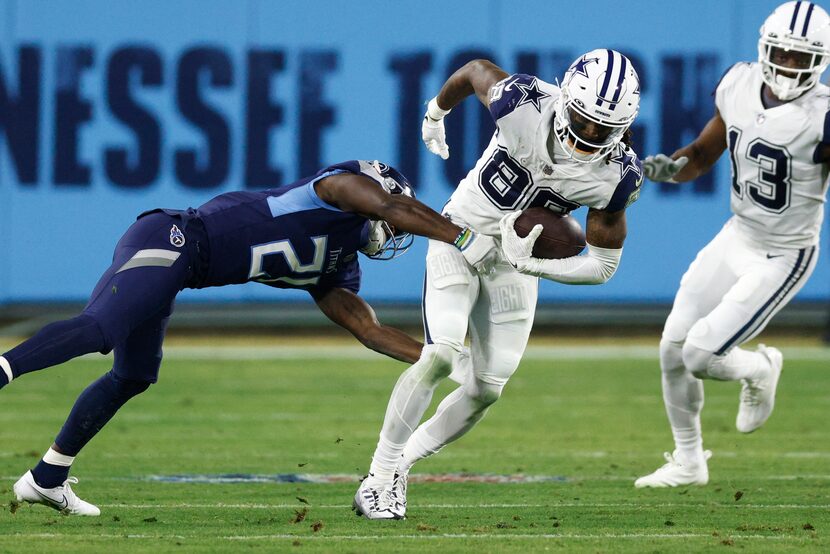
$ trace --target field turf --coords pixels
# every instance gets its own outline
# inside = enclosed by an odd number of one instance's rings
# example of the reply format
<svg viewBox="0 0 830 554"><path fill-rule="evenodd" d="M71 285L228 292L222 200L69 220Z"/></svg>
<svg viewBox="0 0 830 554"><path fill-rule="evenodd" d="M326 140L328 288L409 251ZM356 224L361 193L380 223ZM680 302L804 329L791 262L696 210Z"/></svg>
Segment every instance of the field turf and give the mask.
<svg viewBox="0 0 830 554"><path fill-rule="evenodd" d="M390 390L404 365L367 353L347 342L323 347L249 348L216 349L198 345L170 347L158 384L129 403L84 451L73 468L78 495L102 507L100 518L68 517L42 506L16 505L10 486L48 447L80 390L110 366L106 357L89 357L21 379L0 392L0 552L205 552L209 551L376 552L523 552L549 550L574 552L793 551L830 551L830 356L827 350L794 346L783 349L787 358L774 415L762 430L746 437L734 430L739 385L707 381L704 416L705 446L713 450L709 486L664 490L635 490L633 478L656 469L672 443L662 405L655 348L614 346L570 348L536 346L525 360L498 403L472 433L414 468L407 521L372 522L356 518L349 508L359 475L367 469ZM275 482L278 474L306 474L332 483ZM522 483L475 482L486 475L525 477ZM460 473L447 482L417 482L418 477ZM237 474L240 482L215 483L216 475Z"/></svg>

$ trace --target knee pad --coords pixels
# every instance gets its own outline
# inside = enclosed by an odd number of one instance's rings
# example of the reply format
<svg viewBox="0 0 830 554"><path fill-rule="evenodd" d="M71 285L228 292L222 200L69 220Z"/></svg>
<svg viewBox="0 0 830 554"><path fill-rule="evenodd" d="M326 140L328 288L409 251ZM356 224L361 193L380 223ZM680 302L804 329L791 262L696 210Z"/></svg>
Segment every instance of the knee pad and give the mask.
<svg viewBox="0 0 830 554"><path fill-rule="evenodd" d="M686 368L696 377L700 379L710 377L717 378L711 372L713 361L717 358L713 352L698 347L687 342L683 345L682 354L682 361Z"/></svg>
<svg viewBox="0 0 830 554"><path fill-rule="evenodd" d="M435 383L447 377L451 372L453 359L457 353L456 349L444 344L437 344L424 345L420 359L416 364L424 375L430 382Z"/></svg>
<svg viewBox="0 0 830 554"><path fill-rule="evenodd" d="M499 384L492 383L483 381L477 378L468 381L464 386L464 390L466 394L478 402L482 408L488 407L494 403L499 399L506 382Z"/></svg>
<svg viewBox="0 0 830 554"><path fill-rule="evenodd" d="M683 353L684 341L679 341L669 340L664 336L661 340L659 345L660 363L662 373L669 373L683 371L685 368L683 357Z"/></svg>
<svg viewBox="0 0 830 554"><path fill-rule="evenodd" d="M119 377L112 370L106 374L112 391L118 399L125 401L147 390L152 383L148 381L136 380Z"/></svg>

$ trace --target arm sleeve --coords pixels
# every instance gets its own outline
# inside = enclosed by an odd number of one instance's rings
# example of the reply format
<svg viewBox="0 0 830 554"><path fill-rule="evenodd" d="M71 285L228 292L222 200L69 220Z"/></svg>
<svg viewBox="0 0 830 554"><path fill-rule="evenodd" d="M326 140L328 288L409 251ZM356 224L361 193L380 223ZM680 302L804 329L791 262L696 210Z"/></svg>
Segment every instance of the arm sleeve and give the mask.
<svg viewBox="0 0 830 554"><path fill-rule="evenodd" d="M613 275L619 264L623 249L607 249L593 246L588 244L588 254L561 259L549 259L531 258L526 269L521 272L566 284L576 284L589 285L606 283Z"/></svg>

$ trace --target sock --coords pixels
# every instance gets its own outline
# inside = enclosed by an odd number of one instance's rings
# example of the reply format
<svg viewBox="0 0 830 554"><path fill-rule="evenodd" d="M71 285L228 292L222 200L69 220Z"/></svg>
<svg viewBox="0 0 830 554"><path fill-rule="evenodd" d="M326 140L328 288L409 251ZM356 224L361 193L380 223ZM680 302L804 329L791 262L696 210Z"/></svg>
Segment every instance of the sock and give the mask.
<svg viewBox="0 0 830 554"><path fill-rule="evenodd" d="M689 460L697 462L703 459L703 446L700 417L703 406L703 384L701 380L694 377L682 362L682 342L675 342L663 339L660 344L660 362L662 374L662 386L664 403L671 427L676 449L681 460Z"/></svg>
<svg viewBox="0 0 830 554"><path fill-rule="evenodd" d="M441 379L450 373L452 357L456 354L454 350L446 346L434 344L425 346L421 359L402 374L393 390L386 412L379 440L369 469L374 479L382 483L391 483L405 444L420 421L429 405L434 391Z"/></svg>
<svg viewBox="0 0 830 554"><path fill-rule="evenodd" d="M96 435L121 407L131 398L147 389L151 383L144 381L138 381L120 378L110 371L88 386L77 399L68 417L55 441L67 455L76 456L85 445Z"/></svg>
<svg viewBox="0 0 830 554"><path fill-rule="evenodd" d="M55 322L45 326L32 337L3 355L3 359L9 364L9 370L14 378L24 374L57 365L84 354L106 350L105 340L96 321L88 315L81 315L72 319ZM9 380L4 366L5 378Z"/></svg>
<svg viewBox="0 0 830 554"><path fill-rule="evenodd" d="M471 429L486 413L489 404L484 403L472 396L461 386L444 398L438 407L434 416L418 427L407 442L398 468L403 472L408 472L417 461L436 453L446 445L462 436Z"/></svg>
<svg viewBox="0 0 830 554"><path fill-rule="evenodd" d="M709 372L722 380L738 380L743 379L756 380L767 376L772 369L769 359L759 352L748 351L738 347L731 349L727 355L716 358L712 363Z"/></svg>
<svg viewBox="0 0 830 554"><path fill-rule="evenodd" d="M67 479L71 466L74 461L75 457L62 454L50 447L39 463L31 470L35 481L40 487L50 489L59 486Z"/></svg>

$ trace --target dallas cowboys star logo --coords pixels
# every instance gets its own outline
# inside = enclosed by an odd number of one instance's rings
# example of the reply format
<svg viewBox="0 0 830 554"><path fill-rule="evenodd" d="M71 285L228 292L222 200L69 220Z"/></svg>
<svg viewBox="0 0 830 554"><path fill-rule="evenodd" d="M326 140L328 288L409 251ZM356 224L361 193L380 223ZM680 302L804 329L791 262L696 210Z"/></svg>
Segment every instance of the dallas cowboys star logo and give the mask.
<svg viewBox="0 0 830 554"><path fill-rule="evenodd" d="M620 165L620 180L622 181L626 176L629 171L633 171L636 176L638 181L642 179L642 171L640 166L636 161L635 156L627 154L625 149L619 146L618 151L618 155L610 158L610 161Z"/></svg>
<svg viewBox="0 0 830 554"><path fill-rule="evenodd" d="M517 108L528 103L533 105L537 111L541 113L540 99L549 97L550 95L540 90L538 87L536 79L533 79L529 85L521 83L516 83L516 86L521 90L522 96L520 100L516 106Z"/></svg>
<svg viewBox="0 0 830 554"><path fill-rule="evenodd" d="M580 59L573 64L571 68L574 74L580 74L586 77L588 77L586 66L591 63L598 63L600 58L587 58L583 55Z"/></svg>

